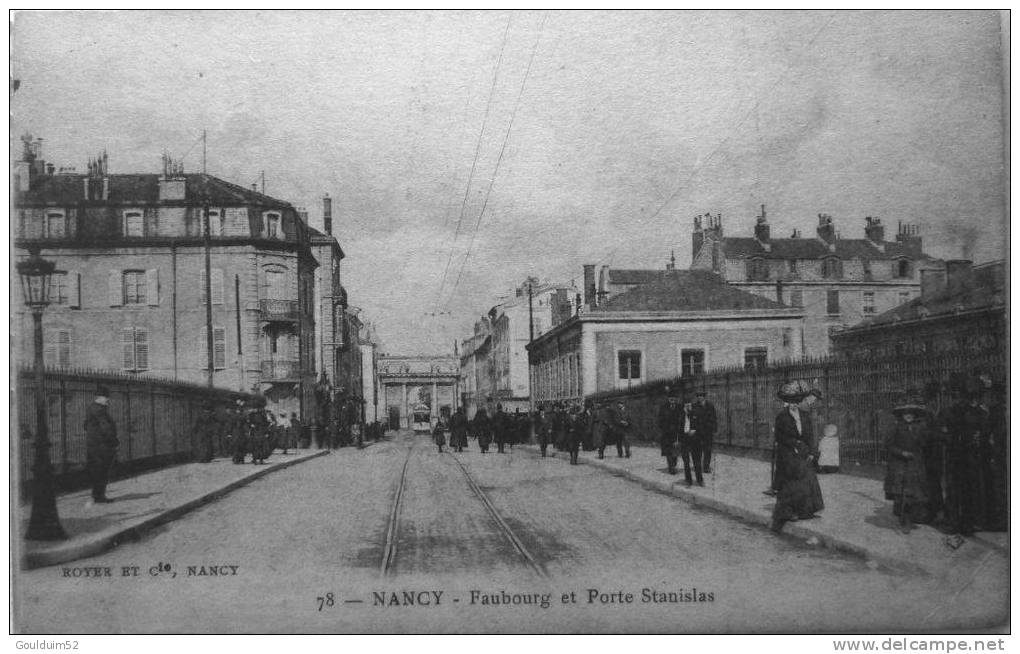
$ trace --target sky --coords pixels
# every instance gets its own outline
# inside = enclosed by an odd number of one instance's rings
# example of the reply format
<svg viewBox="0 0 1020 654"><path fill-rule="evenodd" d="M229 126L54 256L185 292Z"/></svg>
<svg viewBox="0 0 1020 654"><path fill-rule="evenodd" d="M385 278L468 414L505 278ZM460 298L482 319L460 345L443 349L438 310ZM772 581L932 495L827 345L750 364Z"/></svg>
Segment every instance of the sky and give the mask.
<svg viewBox="0 0 1020 654"><path fill-rule="evenodd" d="M184 158L186 172L202 171L202 130L207 132L207 171L247 187L265 173L265 192L309 210L311 225L322 228L322 195L334 197L334 233L348 256L341 267L351 304L361 307L389 353L446 353L470 334L474 321L527 277L580 284L583 263L661 269L675 250L678 267L689 266L694 215L721 214L726 235L750 236L760 205L765 204L774 238L798 230L813 236L818 213L831 214L842 237L863 237L864 216L882 217L890 239L899 221L918 224L929 255L985 261L1006 257L1002 36L996 12L278 12L109 12L23 12L14 17L12 71L21 84L12 102L13 140L25 132L44 138L43 158L84 171L89 156L106 149L111 173L159 172L162 151Z"/></svg>

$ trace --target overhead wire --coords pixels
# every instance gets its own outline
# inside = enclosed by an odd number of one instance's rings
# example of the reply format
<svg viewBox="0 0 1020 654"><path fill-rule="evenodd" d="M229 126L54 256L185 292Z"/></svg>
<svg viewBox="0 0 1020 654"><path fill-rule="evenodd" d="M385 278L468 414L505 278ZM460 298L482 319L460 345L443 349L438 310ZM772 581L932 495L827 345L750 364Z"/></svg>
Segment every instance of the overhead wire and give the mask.
<svg viewBox="0 0 1020 654"><path fill-rule="evenodd" d="M467 261L470 257L473 246L475 241L500 167L502 162L512 129L515 118L518 111L526 84L531 71L546 19L546 15L543 15L535 41L507 127L501 147L486 193L482 206L479 212L467 251L461 263L457 278L444 308L448 308L453 296L460 284Z"/></svg>
<svg viewBox="0 0 1020 654"><path fill-rule="evenodd" d="M434 304L438 305L444 289L454 255L456 243L459 236L473 179L479 156L483 137L490 113L499 73L507 41L513 15L509 13L500 49L494 69L492 82L481 127L479 132L474 155L461 206L454 235L450 245L450 251Z"/></svg>

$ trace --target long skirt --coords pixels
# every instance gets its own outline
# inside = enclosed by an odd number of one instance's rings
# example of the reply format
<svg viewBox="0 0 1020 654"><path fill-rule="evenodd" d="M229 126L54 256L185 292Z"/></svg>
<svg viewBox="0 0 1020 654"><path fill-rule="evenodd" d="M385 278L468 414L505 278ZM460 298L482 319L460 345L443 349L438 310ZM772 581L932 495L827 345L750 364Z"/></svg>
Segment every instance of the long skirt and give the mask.
<svg viewBox="0 0 1020 654"><path fill-rule="evenodd" d="M825 508L819 483L813 466L808 460L793 453L781 452L777 464L777 483L779 488L773 514L773 519L780 522L796 518L806 518Z"/></svg>

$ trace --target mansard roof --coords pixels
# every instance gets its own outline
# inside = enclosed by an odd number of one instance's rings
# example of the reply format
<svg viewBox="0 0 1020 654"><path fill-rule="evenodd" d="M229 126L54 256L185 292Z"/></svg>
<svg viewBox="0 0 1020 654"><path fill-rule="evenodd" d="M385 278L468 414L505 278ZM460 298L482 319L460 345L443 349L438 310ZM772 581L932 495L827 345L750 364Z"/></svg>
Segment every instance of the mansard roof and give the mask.
<svg viewBox="0 0 1020 654"><path fill-rule="evenodd" d="M715 273L702 270L675 270L671 271L642 271L655 274L655 280L614 296L598 307L595 311L726 311L756 309L789 309L783 305L761 296L744 291L727 283Z"/></svg>
<svg viewBox="0 0 1020 654"><path fill-rule="evenodd" d="M835 251L830 250L828 245L818 238L787 238L770 240L770 248L767 252L761 242L752 237L725 237L721 239L724 256L731 259L761 257L768 259L823 259L829 256L836 256L843 260L856 259L879 260L885 259L889 260L901 257L918 258L929 258L915 246L897 241L885 241L883 250L867 239L836 239L835 244Z"/></svg>
<svg viewBox="0 0 1020 654"><path fill-rule="evenodd" d="M663 270L639 269L617 269L609 268L609 283L626 285L635 284L646 284L660 279L667 271Z"/></svg>
<svg viewBox="0 0 1020 654"><path fill-rule="evenodd" d="M258 206L270 209L294 209L291 204L207 174L184 174L185 186L185 200L166 204L197 206L207 205L228 207L239 206ZM55 205L72 206L84 201L84 180L89 179L88 175L76 174L42 175L34 180L30 189L19 194L18 205ZM154 174L111 174L106 176L109 180L109 194L107 200L93 200L89 203L120 205L146 205L159 204L159 182L162 175Z"/></svg>

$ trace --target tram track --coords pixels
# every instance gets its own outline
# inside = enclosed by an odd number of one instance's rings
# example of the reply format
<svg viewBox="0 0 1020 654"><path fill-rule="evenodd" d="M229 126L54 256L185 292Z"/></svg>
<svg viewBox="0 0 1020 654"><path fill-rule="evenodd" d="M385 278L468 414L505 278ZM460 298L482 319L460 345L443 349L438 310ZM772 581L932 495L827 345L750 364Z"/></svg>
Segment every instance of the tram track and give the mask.
<svg viewBox="0 0 1020 654"><path fill-rule="evenodd" d="M388 520L385 540L380 570L381 576L386 576L392 573L396 561L398 532L400 515L406 483L407 470L415 445L413 440L407 450L407 454L404 461L394 495Z"/></svg>

